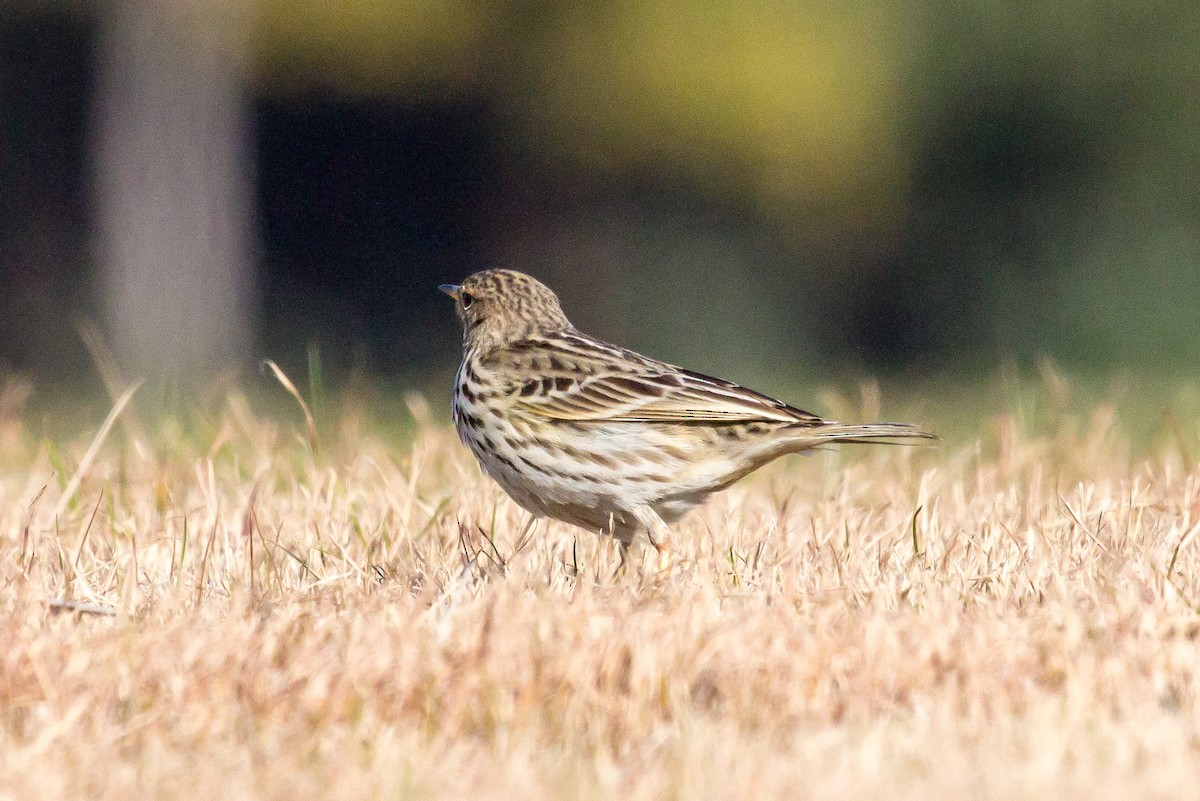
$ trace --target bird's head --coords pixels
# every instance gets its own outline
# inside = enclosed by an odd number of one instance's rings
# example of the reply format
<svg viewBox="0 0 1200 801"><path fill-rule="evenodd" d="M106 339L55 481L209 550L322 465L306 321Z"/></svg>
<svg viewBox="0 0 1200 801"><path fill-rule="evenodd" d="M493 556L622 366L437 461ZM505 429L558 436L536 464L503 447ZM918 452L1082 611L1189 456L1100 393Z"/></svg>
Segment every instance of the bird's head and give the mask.
<svg viewBox="0 0 1200 801"><path fill-rule="evenodd" d="M461 285L443 284L438 288L455 299L457 313L463 326L464 344L484 351L510 344L533 334L557 331L571 327L555 294L546 286L530 276L513 270L491 269L474 273L465 279Z"/></svg>

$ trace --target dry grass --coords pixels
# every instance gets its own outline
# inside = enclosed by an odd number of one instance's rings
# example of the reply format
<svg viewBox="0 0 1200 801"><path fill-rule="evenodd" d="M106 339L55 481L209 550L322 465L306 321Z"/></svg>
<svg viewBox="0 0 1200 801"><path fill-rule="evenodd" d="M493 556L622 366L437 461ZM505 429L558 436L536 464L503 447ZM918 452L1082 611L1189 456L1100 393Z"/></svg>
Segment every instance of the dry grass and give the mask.
<svg viewBox="0 0 1200 801"><path fill-rule="evenodd" d="M0 413L0 798L401 798L1191 798L1200 784L1200 541L1200 471L1190 455L1196 424L1172 419L1161 439L1135 451L1107 404L1085 415L994 415L971 437L926 449L864 449L782 461L726 492L678 527L679 566L667 577L640 571L614 577L615 547L560 524L541 522L525 534L526 517L484 478L444 424L424 422L404 444L361 419L353 402L323 423L316 455L294 409L267 415L231 393L215 415L186 426L122 419L85 465L92 435L51 445L6 390Z"/></svg>

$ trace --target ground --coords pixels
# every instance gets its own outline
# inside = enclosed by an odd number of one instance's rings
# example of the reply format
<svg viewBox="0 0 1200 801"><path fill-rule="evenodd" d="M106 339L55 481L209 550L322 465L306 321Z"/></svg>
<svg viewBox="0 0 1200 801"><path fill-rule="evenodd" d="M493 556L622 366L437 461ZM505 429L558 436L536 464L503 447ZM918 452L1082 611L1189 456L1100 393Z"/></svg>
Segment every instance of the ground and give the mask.
<svg viewBox="0 0 1200 801"><path fill-rule="evenodd" d="M951 433L935 448L858 448L782 460L725 492L676 527L676 567L661 575L646 561L618 575L616 546L564 524L530 520L481 474L442 418L413 396L405 432L375 425L351 403L325 413L309 435L294 409L263 410L234 390L189 423L125 413L105 432L102 409L83 435L54 440L15 402L0 409L0 799L338 798L692 799L1191 798L1200 784L1200 541L1200 478L1195 420L1160 414L1150 436L1132 437L1117 406L1100 399L1083 410L1056 406L1053 384L1040 390L1039 413L1008 397L970 424L954 424L954 403L922 407ZM877 412L848 404L842 418Z"/></svg>

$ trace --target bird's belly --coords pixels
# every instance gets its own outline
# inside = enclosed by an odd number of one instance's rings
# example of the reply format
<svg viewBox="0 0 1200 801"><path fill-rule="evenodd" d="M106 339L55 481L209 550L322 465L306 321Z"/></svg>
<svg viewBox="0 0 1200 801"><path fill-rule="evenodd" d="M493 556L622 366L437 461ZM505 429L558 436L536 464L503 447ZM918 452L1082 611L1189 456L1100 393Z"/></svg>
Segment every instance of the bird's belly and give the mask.
<svg viewBox="0 0 1200 801"><path fill-rule="evenodd" d="M484 470L521 506L536 514L548 516L593 529L611 527L614 518L626 518L628 511L645 506L655 507L681 489L690 489L690 476L699 477L696 465L688 465L688 451L675 439L654 427L632 423L589 425L530 424L523 420L475 413L482 424L475 428L459 425L460 435L476 456ZM689 503L676 500L675 506L693 507L702 497ZM683 512L670 515L676 520Z"/></svg>
<svg viewBox="0 0 1200 801"><path fill-rule="evenodd" d="M482 447L474 449L482 467L510 496L526 509L539 514L562 518L564 508L579 507L606 514L630 507L630 494L638 489L618 475L582 462L566 459L552 449L539 446L527 446L518 448L493 448Z"/></svg>

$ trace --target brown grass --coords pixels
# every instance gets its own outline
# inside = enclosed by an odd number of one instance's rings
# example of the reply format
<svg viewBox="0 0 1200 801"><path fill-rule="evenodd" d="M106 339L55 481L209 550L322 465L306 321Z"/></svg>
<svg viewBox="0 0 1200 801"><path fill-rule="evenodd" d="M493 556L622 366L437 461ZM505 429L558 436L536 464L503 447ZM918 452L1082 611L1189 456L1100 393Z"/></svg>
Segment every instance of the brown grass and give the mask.
<svg viewBox="0 0 1200 801"><path fill-rule="evenodd" d="M879 447L784 460L741 483L677 527L678 566L668 577L637 569L616 577L613 545L556 522L533 525L479 471L445 426L414 400L417 433L402 445L347 405L310 436L294 410L267 415L233 392L214 415L190 424L122 420L83 464L104 411L83 437L58 443L41 440L15 400L0 410L0 799L679 798L1192 798L1200 784L1200 541L1200 473L1190 454L1197 424L1173 418L1143 447L1133 448L1109 405L1031 423L1020 410L988 416L973 435L928 449ZM827 410L852 419L864 409Z"/></svg>

